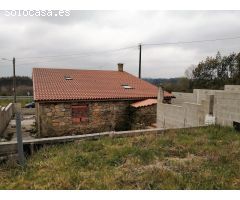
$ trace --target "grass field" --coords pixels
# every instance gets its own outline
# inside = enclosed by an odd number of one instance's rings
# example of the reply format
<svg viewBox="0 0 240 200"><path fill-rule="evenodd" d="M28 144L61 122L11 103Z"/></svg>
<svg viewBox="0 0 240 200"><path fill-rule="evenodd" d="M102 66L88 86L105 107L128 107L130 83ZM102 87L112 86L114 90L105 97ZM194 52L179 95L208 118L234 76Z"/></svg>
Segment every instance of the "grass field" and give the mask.
<svg viewBox="0 0 240 200"><path fill-rule="evenodd" d="M31 98L20 98L22 99L17 99L17 101L19 104L20 102L22 107L26 104L31 102L34 100ZM13 99L0 99L0 106L7 106L8 104L13 102Z"/></svg>
<svg viewBox="0 0 240 200"><path fill-rule="evenodd" d="M230 128L223 128L217 127L212 127L173 131L168 131L161 135L150 135L121 138L103 138L98 140L86 141L82 141L61 145L49 146L41 149L27 160L27 166L23 169L12 162L5 163L0 166L0 188L3 189L240 189L240 133L236 132Z"/></svg>

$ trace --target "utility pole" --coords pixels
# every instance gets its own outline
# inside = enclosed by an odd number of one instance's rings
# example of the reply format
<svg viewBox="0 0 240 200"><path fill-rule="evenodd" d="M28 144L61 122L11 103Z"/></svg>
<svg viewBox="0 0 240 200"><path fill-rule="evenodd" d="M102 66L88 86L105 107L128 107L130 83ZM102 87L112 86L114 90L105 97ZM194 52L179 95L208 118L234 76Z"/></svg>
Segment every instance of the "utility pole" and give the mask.
<svg viewBox="0 0 240 200"><path fill-rule="evenodd" d="M13 63L13 89L14 99L14 103L16 103L16 80L15 67L15 58L14 56L12 61Z"/></svg>
<svg viewBox="0 0 240 200"><path fill-rule="evenodd" d="M139 45L139 79L141 79L141 51L142 47L141 49L142 45L140 43Z"/></svg>

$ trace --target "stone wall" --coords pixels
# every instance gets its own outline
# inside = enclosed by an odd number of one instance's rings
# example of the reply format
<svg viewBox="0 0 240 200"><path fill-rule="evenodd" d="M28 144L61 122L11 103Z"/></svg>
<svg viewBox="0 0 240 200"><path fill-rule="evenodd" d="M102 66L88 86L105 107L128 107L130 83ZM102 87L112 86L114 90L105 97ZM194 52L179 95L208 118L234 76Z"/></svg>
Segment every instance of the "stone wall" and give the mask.
<svg viewBox="0 0 240 200"><path fill-rule="evenodd" d="M126 101L110 101L112 102L104 101L98 102L83 102L75 103L77 102L61 103L42 103L40 102L36 103L37 120L37 124L38 132L39 137L46 137L66 135L81 134L85 134L98 132L127 130L130 128L129 111L129 105L134 102ZM88 105L89 111L89 117L87 122L81 122L77 124L72 122L72 105L84 105L82 104Z"/></svg>
<svg viewBox="0 0 240 200"><path fill-rule="evenodd" d="M151 124L156 123L156 116L157 106L156 104L154 105L147 106L136 108L132 107L131 110L131 115L130 113L131 121L131 129L133 130L140 129L144 129L148 126L153 125Z"/></svg>

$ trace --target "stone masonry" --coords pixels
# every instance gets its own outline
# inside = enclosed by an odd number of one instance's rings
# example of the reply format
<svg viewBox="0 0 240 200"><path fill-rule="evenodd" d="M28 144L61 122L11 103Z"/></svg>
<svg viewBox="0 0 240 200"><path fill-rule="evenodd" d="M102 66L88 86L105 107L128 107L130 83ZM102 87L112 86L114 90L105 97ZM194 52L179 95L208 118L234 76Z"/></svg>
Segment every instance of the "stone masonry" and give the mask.
<svg viewBox="0 0 240 200"><path fill-rule="evenodd" d="M84 134L100 132L111 131L115 131L126 130L130 129L129 110L130 104L134 102L130 101L104 101L92 102L56 102L52 103L42 102L36 102L38 137L47 137L67 135L80 134ZM83 122L77 123L73 123L72 116L72 106L76 105L88 105L88 120Z"/></svg>
<svg viewBox="0 0 240 200"><path fill-rule="evenodd" d="M155 104L156 105L152 105L136 108L131 107L131 116L130 114L131 120L131 129L135 130L136 129L144 129L148 126L152 125L152 124L156 123L156 117L157 105Z"/></svg>

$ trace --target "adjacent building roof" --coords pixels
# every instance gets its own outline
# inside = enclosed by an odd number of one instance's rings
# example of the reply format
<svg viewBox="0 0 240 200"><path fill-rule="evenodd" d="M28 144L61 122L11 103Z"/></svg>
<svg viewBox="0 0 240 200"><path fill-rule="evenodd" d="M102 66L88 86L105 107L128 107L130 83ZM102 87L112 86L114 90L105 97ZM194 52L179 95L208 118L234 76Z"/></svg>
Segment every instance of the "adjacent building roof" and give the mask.
<svg viewBox="0 0 240 200"><path fill-rule="evenodd" d="M157 104L157 99L148 99L140 101L139 101L132 104L131 105L131 106L136 108L148 106L152 105Z"/></svg>
<svg viewBox="0 0 240 200"><path fill-rule="evenodd" d="M117 71L95 70L87 70L65 69L41 68L34 68L32 75L33 79L34 101L47 101L70 100L88 100L121 99L136 99L153 98L157 98L157 87L126 72Z"/></svg>

